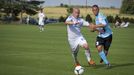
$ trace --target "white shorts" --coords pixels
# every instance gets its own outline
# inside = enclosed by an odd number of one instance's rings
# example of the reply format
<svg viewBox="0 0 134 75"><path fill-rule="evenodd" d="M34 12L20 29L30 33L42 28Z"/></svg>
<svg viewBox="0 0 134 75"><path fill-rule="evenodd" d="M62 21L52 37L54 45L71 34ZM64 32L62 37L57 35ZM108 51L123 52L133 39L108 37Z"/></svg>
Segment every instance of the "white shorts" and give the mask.
<svg viewBox="0 0 134 75"><path fill-rule="evenodd" d="M76 51L78 46L84 46L82 45L87 44L87 42L83 36L80 36L80 37L73 39L68 39L68 41L72 50L72 51Z"/></svg>
<svg viewBox="0 0 134 75"><path fill-rule="evenodd" d="M40 25L44 25L44 22L41 20L40 19L38 24Z"/></svg>

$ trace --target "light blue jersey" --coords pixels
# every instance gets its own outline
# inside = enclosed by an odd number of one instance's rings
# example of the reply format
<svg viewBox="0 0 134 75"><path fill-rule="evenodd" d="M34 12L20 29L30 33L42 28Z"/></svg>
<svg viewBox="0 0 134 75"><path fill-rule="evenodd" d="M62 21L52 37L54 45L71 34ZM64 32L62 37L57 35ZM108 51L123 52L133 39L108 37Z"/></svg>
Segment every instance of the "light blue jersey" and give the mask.
<svg viewBox="0 0 134 75"><path fill-rule="evenodd" d="M105 38L112 34L112 31L106 18L102 13L98 13L98 15L97 15L95 20L96 24L97 25L102 24L106 26L103 28L97 28L97 29L99 32L98 37Z"/></svg>

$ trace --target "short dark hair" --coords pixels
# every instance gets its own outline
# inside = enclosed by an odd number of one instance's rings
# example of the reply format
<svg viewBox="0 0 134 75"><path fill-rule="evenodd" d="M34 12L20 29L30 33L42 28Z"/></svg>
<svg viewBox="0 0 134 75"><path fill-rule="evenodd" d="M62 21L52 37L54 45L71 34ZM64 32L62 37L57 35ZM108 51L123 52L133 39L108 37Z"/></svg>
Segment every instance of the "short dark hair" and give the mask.
<svg viewBox="0 0 134 75"><path fill-rule="evenodd" d="M99 8L99 6L97 5L93 5L92 8L94 7Z"/></svg>
<svg viewBox="0 0 134 75"><path fill-rule="evenodd" d="M43 11L43 8L40 8L40 11Z"/></svg>

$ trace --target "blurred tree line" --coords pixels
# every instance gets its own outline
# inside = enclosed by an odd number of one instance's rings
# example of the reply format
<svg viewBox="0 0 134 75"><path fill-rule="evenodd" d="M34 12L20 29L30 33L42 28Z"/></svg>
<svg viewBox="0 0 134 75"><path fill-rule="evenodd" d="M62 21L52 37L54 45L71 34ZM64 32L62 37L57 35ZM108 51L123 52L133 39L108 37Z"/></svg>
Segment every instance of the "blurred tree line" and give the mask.
<svg viewBox="0 0 134 75"><path fill-rule="evenodd" d="M123 0L122 3L122 4L121 8L120 13L126 14L130 14L134 15L134 0Z"/></svg>
<svg viewBox="0 0 134 75"><path fill-rule="evenodd" d="M134 23L134 18L123 17L119 17L117 14L115 17L110 15L106 17L108 18L106 19L110 22L108 23L115 23L117 20L119 23L123 22L127 22Z"/></svg>
<svg viewBox="0 0 134 75"><path fill-rule="evenodd" d="M30 0L0 0L0 13L5 13L7 17L8 16L9 16L13 19L11 20L18 20L17 16L20 14L21 14L21 18L22 18L22 14L25 13L29 14L30 15L34 15L38 12L36 11L40 9L41 8L37 5L43 4L41 3L44 3L44 1L32 0L28 1Z"/></svg>
<svg viewBox="0 0 134 75"><path fill-rule="evenodd" d="M108 15L107 18L108 22L111 23L115 23L117 21L121 23L122 22L127 22L134 23L134 18L123 17L119 17L117 14L116 16ZM65 22L66 18L72 13L73 8L72 7L68 7L70 8L66 8L68 9L66 10L68 13L66 17L61 16L60 18L59 16L59 22ZM87 14L85 17L85 20L89 22L94 22L94 19L89 15L91 14ZM84 18L83 15L82 18ZM133 9L133 11L134 11L134 10Z"/></svg>

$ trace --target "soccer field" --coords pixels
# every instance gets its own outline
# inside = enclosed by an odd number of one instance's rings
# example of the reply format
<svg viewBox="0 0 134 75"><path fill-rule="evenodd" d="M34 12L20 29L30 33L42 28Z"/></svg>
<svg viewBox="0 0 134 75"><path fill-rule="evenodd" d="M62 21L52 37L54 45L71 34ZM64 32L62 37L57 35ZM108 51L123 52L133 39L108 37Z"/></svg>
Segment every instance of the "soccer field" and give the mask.
<svg viewBox="0 0 134 75"><path fill-rule="evenodd" d="M56 23L58 24L50 24L46 25L45 30L44 32L39 32L37 26L27 25L0 25L0 75L74 75L73 69L74 70L73 60L71 54L70 48L68 44L67 38L66 27L65 25L61 23ZM93 33L89 32L87 28L83 27L82 32L89 44L91 49L92 56L95 61L97 65L94 67L88 65L86 59L83 48L80 48L79 57L78 57L81 64L84 68L85 70L84 75L134 75L134 24L127 28L112 28L114 34L113 38L113 42L111 46L110 51L108 58L112 65L112 69L106 69L104 65L99 63L100 58L96 49L94 45L95 45L96 33Z"/></svg>

